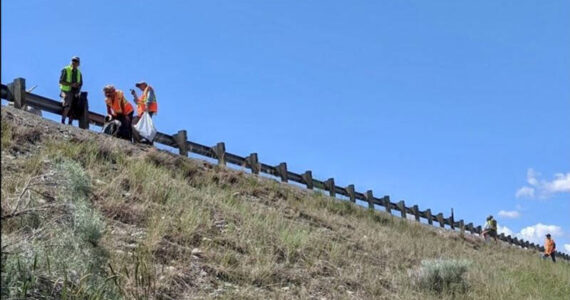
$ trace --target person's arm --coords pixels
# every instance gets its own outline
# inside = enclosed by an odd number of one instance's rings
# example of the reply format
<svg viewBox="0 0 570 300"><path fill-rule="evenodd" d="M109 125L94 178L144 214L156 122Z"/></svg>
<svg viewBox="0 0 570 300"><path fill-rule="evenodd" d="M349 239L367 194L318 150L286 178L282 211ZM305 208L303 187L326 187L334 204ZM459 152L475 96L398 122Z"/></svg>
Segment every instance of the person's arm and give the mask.
<svg viewBox="0 0 570 300"><path fill-rule="evenodd" d="M65 86L69 86L72 84L68 82L66 80L66 69L62 69L60 77L59 83Z"/></svg>
<svg viewBox="0 0 570 300"><path fill-rule="evenodd" d="M135 104L138 104L138 98L135 90L134 89L130 89L131 94L133 97L133 101L134 99Z"/></svg>
<svg viewBox="0 0 570 300"><path fill-rule="evenodd" d="M78 88L80 91L83 84L83 80L82 73L80 73L79 78L79 80L77 88Z"/></svg>

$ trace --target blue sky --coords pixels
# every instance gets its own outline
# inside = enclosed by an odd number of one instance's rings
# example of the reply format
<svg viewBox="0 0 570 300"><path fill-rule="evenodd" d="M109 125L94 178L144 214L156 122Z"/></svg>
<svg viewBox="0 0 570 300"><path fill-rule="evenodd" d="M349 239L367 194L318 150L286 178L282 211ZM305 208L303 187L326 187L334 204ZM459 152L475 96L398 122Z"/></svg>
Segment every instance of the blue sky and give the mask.
<svg viewBox="0 0 570 300"><path fill-rule="evenodd" d="M26 78L28 87L37 86L33 93L57 99L59 73L73 55L80 56L85 82L83 90L89 92L90 110L105 113L101 87L109 83L126 92L143 78L155 88L160 110L155 122L160 132L171 133L185 128L191 140L208 146L224 140L227 151L244 156L257 151L262 162L275 165L286 160L290 170L301 173L309 169L319 179L335 178L337 185L355 184L358 191L373 190L375 195L390 195L393 201L401 200L447 214L453 206L456 217L482 224L489 213L495 215L504 230L542 244L545 231L552 232L560 250L570 252L570 16L570 1L352 1L265 1L2 1L2 83L8 83L18 76Z"/></svg>

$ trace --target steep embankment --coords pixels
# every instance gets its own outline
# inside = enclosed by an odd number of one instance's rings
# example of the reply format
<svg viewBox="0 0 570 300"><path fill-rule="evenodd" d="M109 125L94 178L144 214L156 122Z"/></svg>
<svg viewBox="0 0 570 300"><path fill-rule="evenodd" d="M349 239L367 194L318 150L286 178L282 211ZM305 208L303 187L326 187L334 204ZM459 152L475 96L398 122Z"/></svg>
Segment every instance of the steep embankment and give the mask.
<svg viewBox="0 0 570 300"><path fill-rule="evenodd" d="M502 245L484 244L475 238L436 229L368 210L312 192L241 172L178 156L146 146L135 146L120 140L48 121L24 112L2 107L2 296L40 298L44 296L100 299L133 298L181 299L202 298L403 299L471 298L476 299L564 299L570 295L570 265L539 260L537 253ZM435 258L466 260L467 271L464 276L467 285L455 281L440 293L412 284L422 260Z"/></svg>

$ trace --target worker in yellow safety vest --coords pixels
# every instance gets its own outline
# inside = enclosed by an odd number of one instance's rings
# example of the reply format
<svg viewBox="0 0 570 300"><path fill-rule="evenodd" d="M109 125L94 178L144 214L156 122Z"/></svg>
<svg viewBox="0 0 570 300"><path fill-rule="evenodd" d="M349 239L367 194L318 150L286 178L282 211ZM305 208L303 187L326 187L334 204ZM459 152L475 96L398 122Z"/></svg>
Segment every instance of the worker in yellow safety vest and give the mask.
<svg viewBox="0 0 570 300"><path fill-rule="evenodd" d="M72 124L73 115L73 111L76 110L78 105L80 92L83 82L82 74L79 69L80 61L80 57L74 56L71 60L71 64L63 68L60 75L59 84L61 93L60 93L63 109L61 123L65 125L65 119L69 117L68 124Z"/></svg>
<svg viewBox="0 0 570 300"><path fill-rule="evenodd" d="M494 238L495 242L497 242L497 222L493 217L492 215L491 215L487 217L487 221L483 231L482 234L485 240L487 240L487 236L490 236Z"/></svg>

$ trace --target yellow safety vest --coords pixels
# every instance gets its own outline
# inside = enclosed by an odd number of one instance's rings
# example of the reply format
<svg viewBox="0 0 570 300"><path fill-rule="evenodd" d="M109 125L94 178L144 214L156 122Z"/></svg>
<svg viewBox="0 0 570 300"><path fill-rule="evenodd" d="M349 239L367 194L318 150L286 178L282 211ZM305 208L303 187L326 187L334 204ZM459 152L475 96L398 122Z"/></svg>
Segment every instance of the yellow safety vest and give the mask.
<svg viewBox="0 0 570 300"><path fill-rule="evenodd" d="M70 65L69 65L64 68L66 71L66 82L72 83L72 73L73 67ZM67 92L71 91L71 86L67 85L64 85L60 84L60 87L61 91ZM80 70L78 69L77 68L76 78L76 82L80 82L81 74Z"/></svg>

